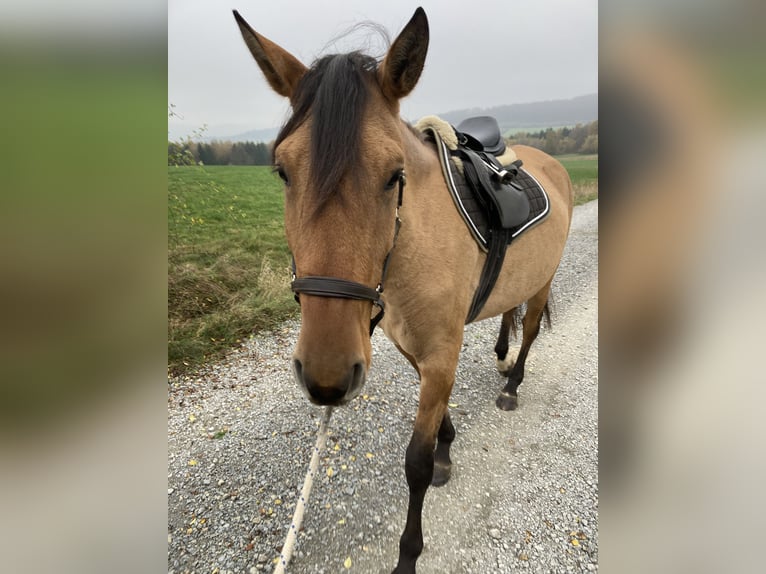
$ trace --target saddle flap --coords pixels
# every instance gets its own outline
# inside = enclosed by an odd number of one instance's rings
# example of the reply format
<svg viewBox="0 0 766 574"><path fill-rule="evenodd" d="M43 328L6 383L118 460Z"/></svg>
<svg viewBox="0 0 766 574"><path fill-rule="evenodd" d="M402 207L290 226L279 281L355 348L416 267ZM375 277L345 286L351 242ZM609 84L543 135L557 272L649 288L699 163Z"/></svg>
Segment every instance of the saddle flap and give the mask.
<svg viewBox="0 0 766 574"><path fill-rule="evenodd" d="M484 151L496 156L502 155L506 148L497 120L493 117L489 116L477 116L462 121L457 127L457 131L467 136L466 146L477 151Z"/></svg>
<svg viewBox="0 0 766 574"><path fill-rule="evenodd" d="M493 209L489 210L495 214L500 228L509 229L517 226L526 221L530 213L529 199L519 186L514 184L513 179L518 173L518 165L513 165L502 168L493 157L464 148L459 151L463 162L466 179L478 194L483 195L491 201Z"/></svg>
<svg viewBox="0 0 766 574"><path fill-rule="evenodd" d="M515 227L526 221L530 213L530 207L528 199L526 195L514 185L511 184L506 186L502 186L495 188L495 192L491 194L497 205L501 216L502 225L504 229L510 229Z"/></svg>

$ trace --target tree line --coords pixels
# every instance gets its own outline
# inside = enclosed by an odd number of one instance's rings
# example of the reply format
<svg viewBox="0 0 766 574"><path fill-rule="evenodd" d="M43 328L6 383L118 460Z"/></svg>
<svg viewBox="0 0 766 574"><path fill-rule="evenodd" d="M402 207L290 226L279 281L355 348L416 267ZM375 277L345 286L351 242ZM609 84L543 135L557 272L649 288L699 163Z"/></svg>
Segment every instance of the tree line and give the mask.
<svg viewBox="0 0 766 574"><path fill-rule="evenodd" d="M271 165L271 151L270 146L264 143L220 141L214 140L208 143L202 142L195 142L187 140L180 142L168 141L168 165Z"/></svg>
<svg viewBox="0 0 766 574"><path fill-rule="evenodd" d="M271 144L250 142L212 141L208 143L187 140L179 142L168 141L168 165L271 165ZM551 155L574 154L591 154L598 153L598 120L585 124L578 124L574 127L548 128L533 132L518 132L505 139L509 145L522 144L537 148Z"/></svg>
<svg viewBox="0 0 766 574"><path fill-rule="evenodd" d="M598 153L598 120L585 124L578 124L574 127L550 128L533 132L517 132L505 140L511 145L522 144L537 148L551 155L576 154L591 154Z"/></svg>

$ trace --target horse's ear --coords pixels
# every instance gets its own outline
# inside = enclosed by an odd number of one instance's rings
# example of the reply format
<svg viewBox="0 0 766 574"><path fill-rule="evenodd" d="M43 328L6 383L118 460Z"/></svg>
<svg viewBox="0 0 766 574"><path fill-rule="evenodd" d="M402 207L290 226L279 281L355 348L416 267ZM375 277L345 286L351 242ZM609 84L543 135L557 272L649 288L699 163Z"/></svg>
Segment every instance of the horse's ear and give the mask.
<svg viewBox="0 0 766 574"><path fill-rule="evenodd" d="M429 30L427 17L422 7L418 7L413 16L391 46L378 72L380 85L383 92L389 99L397 100L409 94L416 85L424 66L429 40Z"/></svg>
<svg viewBox="0 0 766 574"><path fill-rule="evenodd" d="M246 44L265 76L269 84L278 94L291 99L300 80L307 69L300 61L288 52L263 36L255 32L238 12L234 9L233 13Z"/></svg>

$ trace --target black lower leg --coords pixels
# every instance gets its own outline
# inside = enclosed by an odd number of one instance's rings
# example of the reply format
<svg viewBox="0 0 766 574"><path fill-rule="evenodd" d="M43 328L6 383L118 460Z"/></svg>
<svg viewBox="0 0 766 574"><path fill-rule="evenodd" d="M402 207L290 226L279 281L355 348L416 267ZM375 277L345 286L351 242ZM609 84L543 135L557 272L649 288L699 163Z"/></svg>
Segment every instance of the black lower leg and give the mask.
<svg viewBox="0 0 766 574"><path fill-rule="evenodd" d="M509 313L505 313L502 318L499 335L494 349L496 354L498 361L505 361L509 347L509 342L511 322L511 318L509 317Z"/></svg>
<svg viewBox="0 0 766 574"><path fill-rule="evenodd" d="M537 310L528 309L523 320L523 337L522 344L515 363L508 376L508 381L498 397L495 404L502 410L515 410L518 405L518 399L517 390L524 377L524 371L526 359L530 348L539 333L543 309Z"/></svg>
<svg viewBox="0 0 766 574"><path fill-rule="evenodd" d="M399 544L399 560L393 574L415 574L415 564L423 548L422 521L422 511L425 494L432 480L434 461L434 443L414 433L406 452L405 465L405 471L410 493L406 525Z"/></svg>
<svg viewBox="0 0 766 574"><path fill-rule="evenodd" d="M522 345L515 363L509 374L507 383L503 390L515 394L524 377L525 362L531 345L526 343Z"/></svg>
<svg viewBox="0 0 766 574"><path fill-rule="evenodd" d="M438 439L434 457L434 471L431 484L434 486L443 486L450 478L452 465L449 453L450 448L456 433L447 410L442 419L438 433Z"/></svg>
<svg viewBox="0 0 766 574"><path fill-rule="evenodd" d="M522 344L516 361L509 375L507 382L505 386L496 400L496 406L502 410L515 410L518 405L517 389L523 379L524 373L524 366L529 347L527 344Z"/></svg>

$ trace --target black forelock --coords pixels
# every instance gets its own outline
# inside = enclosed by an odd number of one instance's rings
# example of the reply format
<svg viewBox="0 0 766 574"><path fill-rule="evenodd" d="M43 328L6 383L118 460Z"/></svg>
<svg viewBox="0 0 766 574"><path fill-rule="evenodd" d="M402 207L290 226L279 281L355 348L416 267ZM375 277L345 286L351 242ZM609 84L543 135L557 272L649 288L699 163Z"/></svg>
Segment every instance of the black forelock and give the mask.
<svg viewBox="0 0 766 574"><path fill-rule="evenodd" d="M358 52L330 55L318 59L301 79L291 100L293 113L281 129L275 141L274 149L312 115L310 156L311 172L320 206L337 190L341 179L360 159L360 143L363 115L367 104L368 84L378 65L377 59Z"/></svg>

